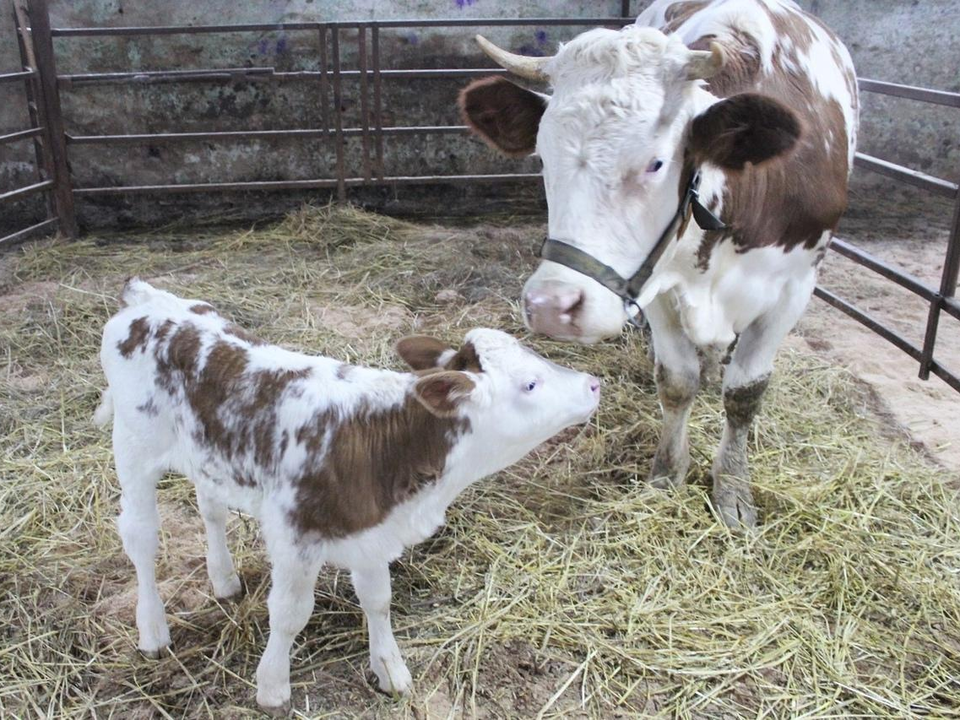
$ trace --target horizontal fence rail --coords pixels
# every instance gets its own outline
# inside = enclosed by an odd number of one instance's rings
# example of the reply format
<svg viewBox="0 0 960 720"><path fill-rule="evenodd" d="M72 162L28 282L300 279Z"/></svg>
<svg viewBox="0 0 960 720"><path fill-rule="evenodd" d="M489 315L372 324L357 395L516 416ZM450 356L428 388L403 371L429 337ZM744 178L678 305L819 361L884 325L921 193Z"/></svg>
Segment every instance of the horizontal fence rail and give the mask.
<svg viewBox="0 0 960 720"><path fill-rule="evenodd" d="M390 29L621 26L633 22L629 0L621 0L622 18L464 18L421 20L346 21L182 26L49 28L45 0L17 0L23 70L0 75L0 82L27 82L29 100L39 96L42 108L54 108L53 122L43 122L43 112L38 112L31 128L0 136L0 144L30 139L48 141L52 150L37 159L47 172L36 184L0 195L0 200L55 190L62 206L65 186L68 198L117 195L331 189L343 200L348 188L367 186L540 182L540 173L510 173L442 175L389 175L384 172L384 141L397 137L464 134L468 128L462 125L382 126L382 82L422 79L464 79L506 72L500 68L436 68L386 69L381 66L381 31ZM162 83L242 83L310 83L320 88L320 127L261 130L137 133L94 135L65 134L56 91L106 85L150 85ZM88 146L196 143L290 142L299 140L316 140L335 143L334 177L285 180L75 187L57 171L71 146ZM52 53L52 38L112 37L125 38L255 32L301 32L316 37L319 70L278 71L273 67L238 67L56 74ZM960 380L933 358L941 312L960 320L960 304L955 296L960 260L960 189L957 184L862 152L855 155L855 167L889 177L954 202L954 216L939 289L838 238L833 241L832 250L916 295L930 305L922 348L915 345L895 331L832 292L818 286L816 295L869 328L920 363L920 376L926 379L932 372L960 392ZM857 80L861 91L960 109L960 94L863 78ZM359 81L360 126L343 127L344 80ZM358 68L342 68L342 31L354 31ZM58 206L56 216L21 232L41 231L69 225ZM51 48L45 71L35 60L34 47ZM362 143L356 156L346 157L345 140L358 137ZM32 23L25 33L24 7L29 6Z"/></svg>

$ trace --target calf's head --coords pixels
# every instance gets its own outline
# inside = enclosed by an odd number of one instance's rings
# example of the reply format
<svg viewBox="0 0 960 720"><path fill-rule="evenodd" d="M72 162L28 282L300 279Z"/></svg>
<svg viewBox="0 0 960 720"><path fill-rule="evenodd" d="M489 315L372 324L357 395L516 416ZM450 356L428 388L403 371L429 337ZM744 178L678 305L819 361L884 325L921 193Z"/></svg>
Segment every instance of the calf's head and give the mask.
<svg viewBox="0 0 960 720"><path fill-rule="evenodd" d="M537 153L542 161L548 211L549 236L578 248L628 278L636 272L676 212L692 168L707 165L732 173L789 151L799 136L799 122L790 110L773 100L756 94L741 94L720 101L703 90L700 81L721 71L725 50L714 42L709 51L690 50L675 36L667 36L653 28L631 26L619 31L599 29L583 33L548 58L531 58L510 54L477 37L485 52L505 68L528 79L548 81L553 91L550 97L526 90L499 76L476 81L461 91L460 106L465 122L491 146L512 157ZM561 339L591 343L618 333L628 317L622 299L596 281L562 265L544 260L522 290L525 320L531 329ZM672 240L660 263L668 262L678 244Z"/></svg>
<svg viewBox="0 0 960 720"><path fill-rule="evenodd" d="M397 346L398 354L420 375L414 389L420 402L435 414L469 418L473 430L496 443L526 452L565 428L588 420L599 402L600 380L592 375L559 366L538 355L504 332L490 329L475 329L468 333L459 351L432 337L415 336L402 339Z"/></svg>

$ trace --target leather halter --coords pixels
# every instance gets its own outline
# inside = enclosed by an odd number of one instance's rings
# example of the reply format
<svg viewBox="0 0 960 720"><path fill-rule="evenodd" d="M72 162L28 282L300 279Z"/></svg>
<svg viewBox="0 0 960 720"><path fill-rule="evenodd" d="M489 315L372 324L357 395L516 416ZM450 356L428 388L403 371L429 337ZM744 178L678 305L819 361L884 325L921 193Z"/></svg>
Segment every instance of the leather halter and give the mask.
<svg viewBox="0 0 960 720"><path fill-rule="evenodd" d="M628 313L632 306L641 311L636 301L671 239L679 236L692 215L698 226L704 230L717 231L730 229L701 202L698 195L702 172L698 169L690 179L675 215L637 271L629 278L624 278L612 268L604 264L589 254L567 243L548 236L541 247L539 255L543 259L563 265L594 280L621 298Z"/></svg>

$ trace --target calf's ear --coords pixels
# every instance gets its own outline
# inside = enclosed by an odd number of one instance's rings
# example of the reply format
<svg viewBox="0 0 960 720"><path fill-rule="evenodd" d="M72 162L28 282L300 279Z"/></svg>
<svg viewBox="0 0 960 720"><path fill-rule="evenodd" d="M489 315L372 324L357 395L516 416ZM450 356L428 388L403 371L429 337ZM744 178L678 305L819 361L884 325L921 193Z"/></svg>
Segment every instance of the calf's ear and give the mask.
<svg viewBox="0 0 960 720"><path fill-rule="evenodd" d="M541 117L546 107L546 101L543 96L515 85L503 77L493 76L474 81L461 91L458 102L462 119L478 135L493 148L508 156L519 158L535 152L537 134Z"/></svg>
<svg viewBox="0 0 960 720"><path fill-rule="evenodd" d="M744 93L732 96L713 105L692 120L690 130L689 149L696 163L707 162L729 170L741 170L746 163L758 164L786 153L794 147L802 133L799 120L789 108L769 97L752 93Z"/></svg>
<svg viewBox="0 0 960 720"><path fill-rule="evenodd" d="M464 373L455 371L444 371L424 376L417 380L414 389L417 399L433 414L439 417L449 417L455 415L459 406L471 393L475 387L474 381Z"/></svg>
<svg viewBox="0 0 960 720"><path fill-rule="evenodd" d="M437 339L427 336L410 336L400 339L396 345L396 352L413 370L418 371L437 367L440 356L445 353L453 350L449 346Z"/></svg>

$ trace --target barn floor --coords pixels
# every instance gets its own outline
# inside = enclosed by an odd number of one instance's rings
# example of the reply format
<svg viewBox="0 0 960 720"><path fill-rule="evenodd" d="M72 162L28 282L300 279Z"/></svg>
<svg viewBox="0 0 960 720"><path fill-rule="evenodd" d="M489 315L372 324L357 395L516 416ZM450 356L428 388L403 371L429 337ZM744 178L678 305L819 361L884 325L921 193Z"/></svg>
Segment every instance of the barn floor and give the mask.
<svg viewBox="0 0 960 720"><path fill-rule="evenodd" d="M344 573L321 572L315 613L294 652L294 710L305 717L551 717L890 716L960 714L960 505L951 476L892 423L873 392L846 370L797 341L784 351L751 445L762 527L752 536L731 535L708 512L705 479L722 424L717 388L701 392L692 421L693 468L689 487L671 494L649 490L642 484L656 441L659 415L648 360L638 333L590 349L526 338L549 357L599 374L606 381L602 408L591 424L542 447L519 465L474 487L450 510L448 527L394 565L394 623L417 686L413 696L399 701L374 692L366 677L366 646L361 612ZM218 605L205 579L202 527L189 484L172 477L161 486L163 540L158 575L171 622L174 652L160 661L146 661L135 652L135 582L113 524L119 501L107 436L89 423L103 382L96 359L100 332L124 277L135 273L163 287L211 300L221 311L270 341L347 360L400 367L390 347L404 333L432 333L455 342L470 326L491 325L525 336L514 302L542 229L538 226L448 228L411 225L345 208L306 209L279 224L251 231L184 228L124 237L94 237L72 244L39 243L5 259L0 274L0 580L0 715L58 717L255 717L252 678L265 638L268 575L255 521L237 516L229 532L247 594L235 604Z"/></svg>

